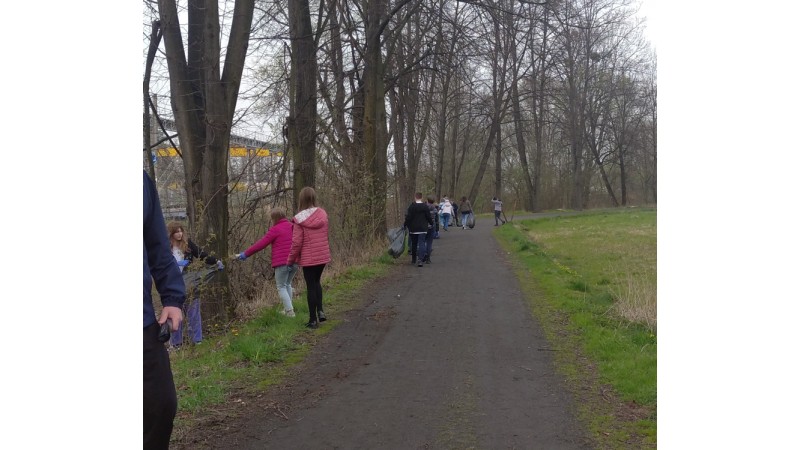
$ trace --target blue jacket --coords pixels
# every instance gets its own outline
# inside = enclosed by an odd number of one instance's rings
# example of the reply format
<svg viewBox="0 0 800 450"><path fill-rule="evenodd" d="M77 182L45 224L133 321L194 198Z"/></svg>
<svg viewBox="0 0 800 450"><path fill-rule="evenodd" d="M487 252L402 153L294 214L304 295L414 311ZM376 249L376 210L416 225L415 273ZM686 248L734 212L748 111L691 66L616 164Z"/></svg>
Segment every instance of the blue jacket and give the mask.
<svg viewBox="0 0 800 450"><path fill-rule="evenodd" d="M164 220L156 188L149 176L143 171L144 176L143 211L143 276L144 324L145 328L156 322L155 312L151 293L154 279L163 306L169 306L182 307L186 297L184 281L171 251Z"/></svg>

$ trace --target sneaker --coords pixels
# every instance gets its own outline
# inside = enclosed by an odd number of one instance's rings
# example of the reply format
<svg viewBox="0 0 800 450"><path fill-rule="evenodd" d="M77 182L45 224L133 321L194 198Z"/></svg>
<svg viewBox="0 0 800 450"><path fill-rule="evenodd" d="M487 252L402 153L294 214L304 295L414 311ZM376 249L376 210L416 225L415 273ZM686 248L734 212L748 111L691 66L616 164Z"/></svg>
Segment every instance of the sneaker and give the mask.
<svg viewBox="0 0 800 450"><path fill-rule="evenodd" d="M429 258L425 260L426 265L427 264L431 264L431 262L430 258Z"/></svg>
<svg viewBox="0 0 800 450"><path fill-rule="evenodd" d="M287 310L289 311L285 311L282 313L288 317L290 317L292 318L297 316L293 310Z"/></svg>
<svg viewBox="0 0 800 450"><path fill-rule="evenodd" d="M181 349L181 345L175 345L177 346L170 345L168 348L168 352L175 352L180 350Z"/></svg>
<svg viewBox="0 0 800 450"><path fill-rule="evenodd" d="M318 318L319 322L323 322L327 320L327 319L323 311L321 310L319 311L318 312Z"/></svg>
<svg viewBox="0 0 800 450"><path fill-rule="evenodd" d="M417 267L423 267L423 261L422 263L421 259L417 265Z"/></svg>
<svg viewBox="0 0 800 450"><path fill-rule="evenodd" d="M311 321L306 324L306 326L307 328L316 329L319 327L319 323L315 321Z"/></svg>

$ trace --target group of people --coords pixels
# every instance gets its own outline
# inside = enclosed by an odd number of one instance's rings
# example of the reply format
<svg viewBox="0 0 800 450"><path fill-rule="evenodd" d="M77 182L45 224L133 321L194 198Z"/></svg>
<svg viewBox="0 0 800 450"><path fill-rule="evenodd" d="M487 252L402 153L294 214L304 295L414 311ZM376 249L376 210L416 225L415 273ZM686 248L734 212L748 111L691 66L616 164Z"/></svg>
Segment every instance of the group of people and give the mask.
<svg viewBox="0 0 800 450"><path fill-rule="evenodd" d="M192 277L191 281L208 279L206 275L225 268L220 258L207 254L188 237L182 225L176 221L165 225L155 184L144 171L143 219L144 325L143 381L144 449L167 449L177 409L177 397L167 349L160 337L162 328L169 328L171 346L179 347L183 341L184 316L188 317L191 340L195 343L202 343L202 327L198 289L190 290L192 301L187 303L187 269L195 259L202 259L206 266L200 278ZM298 198L299 209L290 222L282 208L273 208L271 212L272 225L264 236L250 247L235 257L242 261L272 244L272 261L279 295L283 304L283 314L295 318L292 302L292 279L301 266L306 281L309 316L307 327L316 328L327 319L322 304L323 297L321 279L324 268L331 260L328 233L328 219L326 211L318 205L315 189L306 186L300 192ZM160 315L156 317L152 296L153 283L160 297L162 308Z"/></svg>
<svg viewBox="0 0 800 450"><path fill-rule="evenodd" d="M424 199L422 192L416 192L414 201L407 209L404 221L404 227L409 233L409 242L412 264L422 267L426 264L430 264L433 247L433 240L437 238L440 228L446 232L450 225L450 218L455 218L456 225L466 230L473 213L472 206L469 200L464 195L459 202L451 202L447 196L443 196L438 205L431 194ZM461 221L459 226L457 214L461 211Z"/></svg>
<svg viewBox="0 0 800 450"><path fill-rule="evenodd" d="M144 448L168 448L177 406L177 398L167 349L160 338L162 328L169 327L171 347L178 348L183 342L184 317L188 317L188 329L192 343L199 344L203 339L199 292L199 284L225 266L220 259L207 253L189 238L181 222L171 222L165 226L155 185L144 171L143 221L144 263L144 329L143 380ZM235 256L240 262L271 245L271 264L275 272L276 285L285 316L294 317L292 281L301 266L306 284L309 315L307 327L316 328L327 319L323 309L322 272L331 259L328 231L328 217L326 211L319 206L315 190L305 186L298 195L298 211L290 221L281 207L274 207L270 213L272 225L263 237ZM430 263L434 240L440 227L447 232L452 217L457 225L468 230L470 221L474 219L472 205L465 196L458 202L451 202L446 195L437 203L432 195L424 199L420 191L406 211L404 227L409 233L412 263L420 267ZM152 296L153 283L159 294L162 307L160 315L156 317ZM502 203L496 196L493 200L496 227L501 220ZM196 258L206 264L199 275L187 269ZM191 301L186 302L188 287Z"/></svg>
<svg viewBox="0 0 800 450"><path fill-rule="evenodd" d="M319 206L315 190L310 187L305 187L299 192L298 203L299 211L289 222L283 209L279 207L273 208L270 214L273 225L263 237L243 252L238 253L237 258L242 261L271 245L271 262L274 270L278 293L283 305L282 313L290 317L295 317L292 301L292 281L300 266L302 270L307 289L307 300L309 311L309 320L305 326L318 329L319 323L327 320L322 303L323 297L321 279L324 268L331 260L328 232L328 217L326 211Z"/></svg>

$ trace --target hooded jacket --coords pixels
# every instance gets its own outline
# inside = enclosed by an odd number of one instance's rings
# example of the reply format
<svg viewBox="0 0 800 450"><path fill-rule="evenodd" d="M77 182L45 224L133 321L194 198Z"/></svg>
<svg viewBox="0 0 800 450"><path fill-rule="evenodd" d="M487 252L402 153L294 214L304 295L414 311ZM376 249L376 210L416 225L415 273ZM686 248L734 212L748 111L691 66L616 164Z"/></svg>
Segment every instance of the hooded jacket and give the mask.
<svg viewBox="0 0 800 450"><path fill-rule="evenodd" d="M292 239L287 264L297 263L303 267L313 266L330 263L331 259L328 238L328 216L324 209L317 207L312 207L299 212L293 218L294 226L292 232Z"/></svg>

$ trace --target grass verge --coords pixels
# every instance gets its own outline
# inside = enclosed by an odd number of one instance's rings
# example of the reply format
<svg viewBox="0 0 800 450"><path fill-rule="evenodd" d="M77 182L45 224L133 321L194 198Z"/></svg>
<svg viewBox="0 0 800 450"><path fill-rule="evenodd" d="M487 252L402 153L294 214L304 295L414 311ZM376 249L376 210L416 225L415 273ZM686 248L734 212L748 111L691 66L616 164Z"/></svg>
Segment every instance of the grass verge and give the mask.
<svg viewBox="0 0 800 450"><path fill-rule="evenodd" d="M654 448L656 444L656 342L655 299L656 212L653 208L584 213L577 215L514 222L494 230L499 242L510 255L531 307L553 348L557 369L565 375L577 401L580 417L587 425L599 448Z"/></svg>

